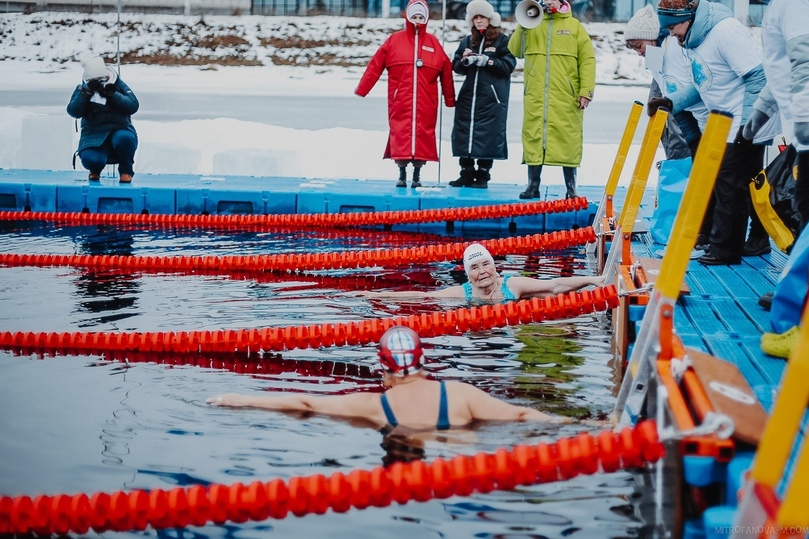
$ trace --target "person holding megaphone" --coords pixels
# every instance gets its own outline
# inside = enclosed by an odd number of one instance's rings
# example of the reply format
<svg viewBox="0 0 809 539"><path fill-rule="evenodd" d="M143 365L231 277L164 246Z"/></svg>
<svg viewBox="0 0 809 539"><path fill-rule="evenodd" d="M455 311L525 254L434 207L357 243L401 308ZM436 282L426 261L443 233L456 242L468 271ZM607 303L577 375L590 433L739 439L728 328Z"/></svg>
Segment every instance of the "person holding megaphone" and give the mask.
<svg viewBox="0 0 809 539"><path fill-rule="evenodd" d="M581 23L572 15L570 4L562 0L523 0L514 11L518 24L509 41L509 49L516 58L524 58L524 111L522 135L523 161L528 167L529 187L519 195L521 199L538 198L542 166L562 166L566 189L566 198L576 197L576 172L581 163L583 148L583 114L592 99L595 86L595 52L589 35Z"/></svg>
<svg viewBox="0 0 809 539"><path fill-rule="evenodd" d="M465 77L457 97L452 135L453 155L459 158L460 178L449 182L450 186L461 187L486 188L490 178L490 173L494 160L507 160L508 154L506 132L511 76L517 62L508 48L508 36L501 31L501 17L487 0L472 0L466 7L466 20L471 26L471 33L462 39L454 55L452 63L454 72Z"/></svg>

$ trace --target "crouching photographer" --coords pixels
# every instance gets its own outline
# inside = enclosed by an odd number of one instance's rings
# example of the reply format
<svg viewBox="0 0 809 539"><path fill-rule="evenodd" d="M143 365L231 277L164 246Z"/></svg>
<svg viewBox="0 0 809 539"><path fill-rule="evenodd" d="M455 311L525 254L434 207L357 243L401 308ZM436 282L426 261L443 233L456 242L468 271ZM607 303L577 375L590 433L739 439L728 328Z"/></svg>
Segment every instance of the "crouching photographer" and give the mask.
<svg viewBox="0 0 809 539"><path fill-rule="evenodd" d="M134 172L134 157L138 143L137 135L130 116L138 111L139 103L133 92L121 79L113 68L106 66L102 58L96 57L81 62L84 68L82 82L75 89L66 110L70 116L81 120L81 133L77 152L83 167L89 171L88 180L99 181L101 172L107 164L117 163L120 183L131 183Z"/></svg>

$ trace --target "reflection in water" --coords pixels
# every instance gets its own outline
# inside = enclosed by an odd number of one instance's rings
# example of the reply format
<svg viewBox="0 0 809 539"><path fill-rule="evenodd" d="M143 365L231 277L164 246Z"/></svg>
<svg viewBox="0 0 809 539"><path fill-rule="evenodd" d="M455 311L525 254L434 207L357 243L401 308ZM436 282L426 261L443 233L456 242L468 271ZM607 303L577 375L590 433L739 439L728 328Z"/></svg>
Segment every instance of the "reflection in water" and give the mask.
<svg viewBox="0 0 809 539"><path fill-rule="evenodd" d="M290 350L277 354L227 355L115 352L100 357L88 350L47 355L33 349L0 354L0 404L16 403L20 425L62 440L87 439L91 448L51 458L43 452L48 442L32 443L25 435L0 440L0 462L26 462L14 485L5 485L0 473L0 494L65 491L85 492L250 482L367 469L397 461L444 458L576 435L583 426L555 427L536 424L481 425L471 429L472 437L453 432L428 433L394 432L385 437L375 430L318 417L294 417L257 410L219 410L204 405L204 397L225 392L246 393L267 390L328 394L381 391L380 379L371 368L376 350L370 346ZM13 291L21 283L40 292L37 277L47 272L13 268L2 270L9 290L0 289L0 297L25 315L0 313L1 323L32 332L100 325L127 317L127 331L222 329L329 323L454 308L460 305L442 302L374 303L347 292L355 288L411 288L430 290L453 284L461 276L454 261L400 268L251 276L150 275L108 271L48 271L42 288L53 296L76 285L80 304L72 296L65 315ZM273 521L119 534L115 537L296 537L346 535L358 537L562 537L635 537L641 526L630 512L617 511L631 491L625 472L452 499ZM581 317L571 322L510 327L425 339L431 378L466 381L509 401L580 418L612 408L614 386L608 373L609 332L596 317ZM0 238L0 252L24 252L72 252L142 256L264 254L405 246L416 235L402 234L394 238L375 231L333 232L339 239L323 242L321 231L296 233L126 230L99 226L60 229L55 239L43 232L31 244L28 230ZM498 270L543 276L586 273L586 263L572 251L498 258ZM69 390L89 378L88 371L96 376L86 388L81 386L82 403L93 405L65 422L39 410L40 401L23 401L31 386L61 397L65 413L76 412L77 400ZM66 375L51 379L57 364ZM20 386L19 391L8 391L11 379ZM53 487L61 472L68 480ZM443 236L424 240L446 243ZM99 435L104 448L99 460Z"/></svg>
<svg viewBox="0 0 809 539"><path fill-rule="evenodd" d="M87 299L79 302L80 309L86 312L100 314L89 319L85 319L79 327L91 327L121 320L137 315L137 311L133 309L140 291L137 280L124 270L84 269L74 281L79 296ZM131 232L108 226L98 226L94 232L77 236L79 253L96 256L105 255L132 256L134 238Z"/></svg>

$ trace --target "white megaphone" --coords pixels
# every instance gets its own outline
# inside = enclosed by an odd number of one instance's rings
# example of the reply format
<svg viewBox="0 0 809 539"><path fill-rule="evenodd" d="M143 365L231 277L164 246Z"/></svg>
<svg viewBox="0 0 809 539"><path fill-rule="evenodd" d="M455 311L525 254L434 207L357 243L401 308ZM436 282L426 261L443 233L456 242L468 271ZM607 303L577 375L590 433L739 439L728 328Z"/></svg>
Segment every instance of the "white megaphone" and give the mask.
<svg viewBox="0 0 809 539"><path fill-rule="evenodd" d="M531 29L536 27L541 23L543 15L543 5L536 0L523 0L515 7L515 18L519 25L527 29Z"/></svg>

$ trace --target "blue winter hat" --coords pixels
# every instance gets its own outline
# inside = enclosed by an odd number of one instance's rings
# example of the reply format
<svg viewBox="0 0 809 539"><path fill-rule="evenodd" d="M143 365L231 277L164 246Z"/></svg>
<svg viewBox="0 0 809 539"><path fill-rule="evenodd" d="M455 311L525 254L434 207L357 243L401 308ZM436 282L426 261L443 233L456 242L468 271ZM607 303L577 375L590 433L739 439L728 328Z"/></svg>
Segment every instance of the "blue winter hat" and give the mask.
<svg viewBox="0 0 809 539"><path fill-rule="evenodd" d="M668 28L677 24L688 21L693 19L697 10L698 0L660 0L657 12L661 28Z"/></svg>

